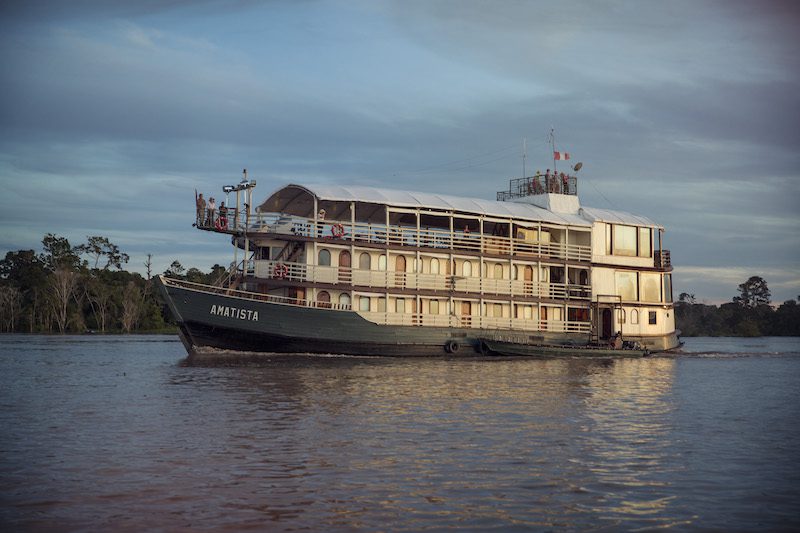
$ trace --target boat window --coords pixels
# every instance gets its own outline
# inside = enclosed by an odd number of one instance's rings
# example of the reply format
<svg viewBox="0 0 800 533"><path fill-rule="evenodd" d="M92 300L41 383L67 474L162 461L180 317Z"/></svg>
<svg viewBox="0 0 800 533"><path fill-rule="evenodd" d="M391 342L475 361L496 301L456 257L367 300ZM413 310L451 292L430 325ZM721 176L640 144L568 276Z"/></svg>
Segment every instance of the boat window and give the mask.
<svg viewBox="0 0 800 533"><path fill-rule="evenodd" d="M365 253L360 254L359 259L359 268L363 270L371 270L371 257L369 253L363 252Z"/></svg>
<svg viewBox="0 0 800 533"><path fill-rule="evenodd" d="M331 254L329 250L325 249L320 249L318 253L318 266L331 266Z"/></svg>
<svg viewBox="0 0 800 533"><path fill-rule="evenodd" d="M501 264L495 264L494 267L494 278L497 279L503 279L503 268Z"/></svg>
<svg viewBox="0 0 800 533"><path fill-rule="evenodd" d="M405 313L405 299L401 298L397 298L396 301L396 310L395 308L396 313Z"/></svg>
<svg viewBox="0 0 800 533"><path fill-rule="evenodd" d="M387 260L385 255L380 255L378 261L378 270L381 271L386 271L387 267Z"/></svg>
<svg viewBox="0 0 800 533"><path fill-rule="evenodd" d="M493 304L493 316L496 317L502 317L503 313L502 304L496 303L497 304Z"/></svg>
<svg viewBox="0 0 800 533"><path fill-rule="evenodd" d="M438 274L440 273L439 260L436 258L432 258L430 262L430 273L433 274Z"/></svg>
<svg viewBox="0 0 800 533"><path fill-rule="evenodd" d="M638 324L639 322L639 311L635 309L634 308L631 312L631 324Z"/></svg>
<svg viewBox="0 0 800 533"><path fill-rule="evenodd" d="M625 301L635 301L638 299L637 286L637 274L634 272L615 272L616 290L617 288L616 294L620 296Z"/></svg>
<svg viewBox="0 0 800 533"><path fill-rule="evenodd" d="M468 261L464 261L462 268L462 275L466 277L468 277L472 276L472 266L471 262L467 260Z"/></svg>
<svg viewBox="0 0 800 533"><path fill-rule="evenodd" d="M648 302L661 302L660 288L661 282L660 275L655 273L641 273L641 300Z"/></svg>
<svg viewBox="0 0 800 533"><path fill-rule="evenodd" d="M632 226L618 225L613 225L613 237L612 241L613 245L613 254L623 256L637 256L637 228Z"/></svg>
<svg viewBox="0 0 800 533"><path fill-rule="evenodd" d="M341 293L339 297L339 303L340 305L349 307L351 303L351 299L349 294L345 293Z"/></svg>
<svg viewBox="0 0 800 533"><path fill-rule="evenodd" d="M359 310L362 311L370 311L370 298L365 296L361 296L359 300Z"/></svg>
<svg viewBox="0 0 800 533"><path fill-rule="evenodd" d="M652 232L650 228L639 228L639 238L638 253L639 257L652 257L651 236Z"/></svg>
<svg viewBox="0 0 800 533"><path fill-rule="evenodd" d="M377 307L377 311L380 312L386 312L386 298L384 297L380 297L378 298Z"/></svg>
<svg viewBox="0 0 800 533"><path fill-rule="evenodd" d="M649 316L649 324L652 325L656 325L657 323L657 312L655 311L650 311L648 312Z"/></svg>
<svg viewBox="0 0 800 533"><path fill-rule="evenodd" d="M439 301L437 300L431 300L430 303L430 314L436 315L439 314Z"/></svg>
<svg viewBox="0 0 800 533"><path fill-rule="evenodd" d="M330 294L326 291L320 291L317 295L317 300L320 307L330 307Z"/></svg>
<svg viewBox="0 0 800 533"><path fill-rule="evenodd" d="M665 274L663 278L663 293L664 301L669 303L673 302L672 285L671 274Z"/></svg>
<svg viewBox="0 0 800 533"><path fill-rule="evenodd" d="M605 224L605 241L606 255L612 255L612 224Z"/></svg>

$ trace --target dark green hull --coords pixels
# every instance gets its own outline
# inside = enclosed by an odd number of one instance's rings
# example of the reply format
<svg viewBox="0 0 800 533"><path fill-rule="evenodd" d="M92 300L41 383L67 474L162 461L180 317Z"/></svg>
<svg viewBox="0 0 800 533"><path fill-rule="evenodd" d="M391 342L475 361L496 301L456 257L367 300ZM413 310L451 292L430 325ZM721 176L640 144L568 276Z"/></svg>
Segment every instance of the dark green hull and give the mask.
<svg viewBox="0 0 800 533"><path fill-rule="evenodd" d="M480 338L479 345L481 352L485 355L519 356L547 358L560 357L643 357L650 354L646 349L616 349L584 344L566 345L533 344L497 341L490 339Z"/></svg>
<svg viewBox="0 0 800 533"><path fill-rule="evenodd" d="M198 358L209 356L218 357L226 352L312 354L334 354L376 356L473 356L481 354L480 338L487 335L488 331L471 328L381 325L368 321L355 312L283 304L229 295L158 281L166 301L181 330L181 337L190 356ZM586 334L541 332L536 332L535 338L547 344L586 343ZM492 331L497 334L514 332Z"/></svg>

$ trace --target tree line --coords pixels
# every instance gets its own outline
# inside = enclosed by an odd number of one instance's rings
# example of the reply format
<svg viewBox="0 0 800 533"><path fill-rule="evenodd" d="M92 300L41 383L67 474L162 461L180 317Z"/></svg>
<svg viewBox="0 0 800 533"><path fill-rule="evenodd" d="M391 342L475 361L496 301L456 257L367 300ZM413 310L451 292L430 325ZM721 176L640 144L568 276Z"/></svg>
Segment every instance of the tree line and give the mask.
<svg viewBox="0 0 800 533"><path fill-rule="evenodd" d="M122 268L130 258L106 237L90 235L85 243L74 246L65 238L49 233L42 240L43 253L27 250L8 252L0 264L0 332L56 333L165 331L174 329L172 317L152 281L152 255L148 254L145 264L146 276L129 272ZM738 287L739 294L728 303L717 306L698 303L694 294L681 293L675 305L676 323L684 336L800 336L800 300L788 300L776 308L771 305L771 296L766 280L754 275ZM196 268L185 269L176 259L163 274L168 276L211 285L226 274L226 269L216 263L207 274Z"/></svg>
<svg viewBox="0 0 800 533"><path fill-rule="evenodd" d="M698 303L693 293L681 293L675 305L676 327L681 330L683 336L691 337L698 336L741 336L745 337L768 336L800 336L800 296L795 300L787 300L777 307L771 306L771 293L765 280L758 276L753 276L738 286L739 294L733 297L731 301L717 306Z"/></svg>
<svg viewBox="0 0 800 533"><path fill-rule="evenodd" d="M10 251L0 262L0 331L32 333L134 332L171 330L175 327L170 315L152 280L152 254L148 254L145 264L146 276L124 270L123 265L129 262L129 257L107 238L100 236L89 236L85 243L74 246L65 238L49 233L42 240L42 253L31 250ZM208 274L194 268L186 270L176 259L164 274L201 283L212 283L226 271L224 267L216 264Z"/></svg>

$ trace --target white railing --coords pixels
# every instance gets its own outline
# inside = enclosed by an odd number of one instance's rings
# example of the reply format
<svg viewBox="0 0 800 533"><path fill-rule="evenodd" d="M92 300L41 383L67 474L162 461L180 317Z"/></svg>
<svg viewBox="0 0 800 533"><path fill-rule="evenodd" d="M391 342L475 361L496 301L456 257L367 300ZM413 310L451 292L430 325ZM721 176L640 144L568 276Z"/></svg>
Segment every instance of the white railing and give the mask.
<svg viewBox="0 0 800 533"><path fill-rule="evenodd" d="M293 235L337 241L352 241L370 243L433 248L458 251L460 250L499 255L536 256L582 261L591 261L591 246L539 241L532 242L522 239L457 231L451 232L443 229L417 228L398 226L387 226L383 224L352 223L343 221L325 221L316 223L312 220L270 213L251 215L248 226L248 231Z"/></svg>
<svg viewBox="0 0 800 533"><path fill-rule="evenodd" d="M248 271L253 273L257 278L268 279L284 279L297 282L310 282L382 289L401 289L447 291L545 298L560 299L590 300L591 295L590 285L585 285L473 277L451 276L436 274L405 272L362 270L349 267L336 267L309 265L302 263L286 263L268 260L254 260L249 262Z"/></svg>
<svg viewBox="0 0 800 533"><path fill-rule="evenodd" d="M590 324L586 322L553 320L543 320L491 317L464 315L374 312L360 311L357 313L367 320L380 325L397 325L488 329L515 330L533 332L563 332L586 333L590 332ZM211 293L248 300L298 307L310 307L340 311L352 311L352 305L285 297L219 287L159 276L162 283L167 286L179 287L200 292Z"/></svg>
<svg viewBox="0 0 800 533"><path fill-rule="evenodd" d="M557 332L590 333L590 324L586 322L568 321L523 319L462 315L437 315L408 313L370 312L358 311L359 315L372 322L383 325L429 326L497 330L509 330L533 332Z"/></svg>

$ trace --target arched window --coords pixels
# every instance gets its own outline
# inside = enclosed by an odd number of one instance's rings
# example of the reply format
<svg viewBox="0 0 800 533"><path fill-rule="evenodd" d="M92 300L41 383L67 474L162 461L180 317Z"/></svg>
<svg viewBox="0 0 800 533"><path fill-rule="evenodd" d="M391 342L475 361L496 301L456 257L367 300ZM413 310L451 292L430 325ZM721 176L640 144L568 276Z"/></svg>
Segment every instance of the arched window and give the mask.
<svg viewBox="0 0 800 533"><path fill-rule="evenodd" d="M363 252L365 253L360 254L359 259L359 268L363 270L371 270L371 257L369 253Z"/></svg>
<svg viewBox="0 0 800 533"><path fill-rule="evenodd" d="M330 294L326 291L320 291L317 295L318 307L330 307Z"/></svg>
<svg viewBox="0 0 800 533"><path fill-rule="evenodd" d="M494 278L497 279L503 279L503 268L501 264L495 264L494 267Z"/></svg>
<svg viewBox="0 0 800 533"><path fill-rule="evenodd" d="M342 293L339 297L339 304L343 306L350 306L351 302L351 300L350 295L346 293Z"/></svg>
<svg viewBox="0 0 800 533"><path fill-rule="evenodd" d="M639 314L638 310L634 309L631 312L631 324L638 324L639 322Z"/></svg>
<svg viewBox="0 0 800 533"><path fill-rule="evenodd" d="M318 266L331 266L331 254L329 250L325 249L320 249L318 253Z"/></svg>
<svg viewBox="0 0 800 533"><path fill-rule="evenodd" d="M380 255L378 261L378 270L381 271L386 271L387 267L387 260L385 255Z"/></svg>
<svg viewBox="0 0 800 533"><path fill-rule="evenodd" d="M359 310L362 311L370 311L370 298L366 296L361 296L359 300Z"/></svg>
<svg viewBox="0 0 800 533"><path fill-rule="evenodd" d="M439 274L440 270L439 261L437 258L432 258L430 264L430 273L433 274Z"/></svg>
<svg viewBox="0 0 800 533"><path fill-rule="evenodd" d="M471 262L467 260L468 261L464 261L462 268L462 275L466 277L468 277L472 276L472 266Z"/></svg>

